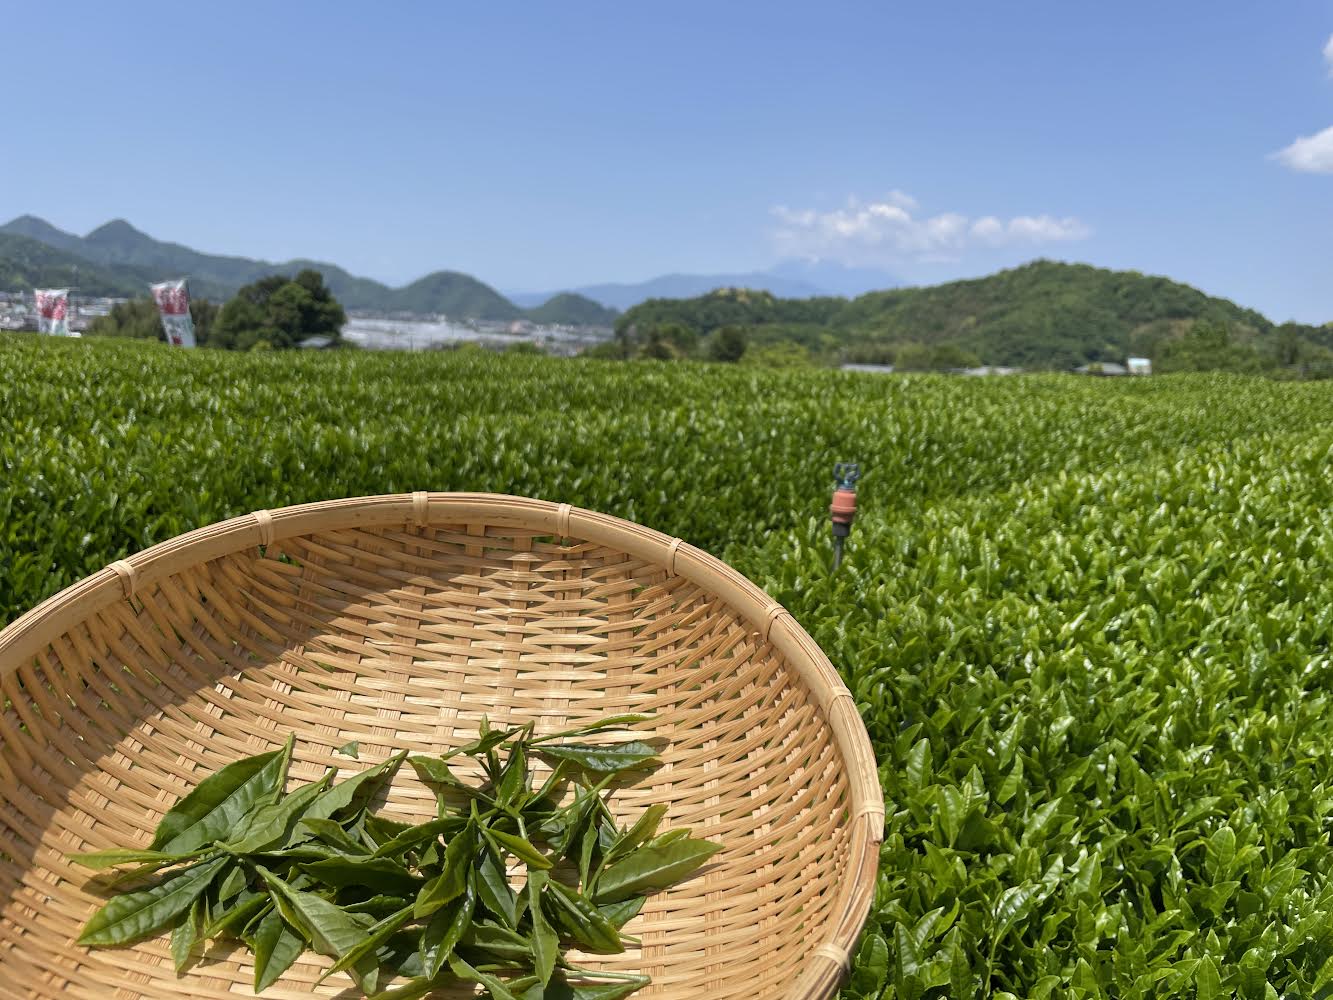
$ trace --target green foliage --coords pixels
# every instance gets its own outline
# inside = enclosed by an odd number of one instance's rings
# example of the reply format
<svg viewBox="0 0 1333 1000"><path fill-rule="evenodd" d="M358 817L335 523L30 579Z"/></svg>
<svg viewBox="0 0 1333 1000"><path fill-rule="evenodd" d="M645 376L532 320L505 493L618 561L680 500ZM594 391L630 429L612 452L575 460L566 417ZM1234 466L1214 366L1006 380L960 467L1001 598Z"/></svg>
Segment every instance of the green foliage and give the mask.
<svg viewBox="0 0 1333 1000"><path fill-rule="evenodd" d="M207 345L238 350L295 348L307 337L326 336L338 341L347 315L325 286L319 271L305 270L292 279L273 275L243 288L222 309L214 325Z"/></svg>
<svg viewBox="0 0 1333 1000"><path fill-rule="evenodd" d="M823 324L831 321L846 305L846 299L830 297L802 299L780 299L768 292L747 289L725 288L691 299L651 299L632 308L620 316L616 323L616 330L653 327L673 323L683 324L702 336L726 325L751 326L766 324Z"/></svg>
<svg viewBox="0 0 1333 1000"><path fill-rule="evenodd" d="M1222 370L1244 372L1256 372L1280 362L1281 355L1290 355L1292 364L1301 356L1303 340L1289 331L1277 336L1277 357L1264 356L1253 344L1237 343L1226 325L1201 320L1194 323L1184 335L1178 338L1162 341L1158 346L1154 361L1156 371L1162 372Z"/></svg>
<svg viewBox="0 0 1333 1000"><path fill-rule="evenodd" d="M147 282L144 276L131 270L100 267L71 253L50 247L32 238L12 233L0 232L0 291L27 292L40 287L68 287L77 289L75 294L89 296L128 296L142 293Z"/></svg>
<svg viewBox="0 0 1333 1000"><path fill-rule="evenodd" d="M617 716L560 733L536 736L533 724L493 731L483 716L478 740L437 757L412 758L420 778L435 789L437 818L412 826L372 814L366 792L390 780L405 758L404 752L330 789L335 772L286 792L295 734L280 749L234 762L204 780L163 817L152 843L160 847L187 843L193 854L121 850L71 857L94 870L149 861L158 872L151 886L117 894L89 919L78 943L92 947L124 946L169 929L175 969L183 973L213 937L240 938L253 950L256 992L275 983L308 946L335 960L323 978L347 970L364 993L382 996L420 995L464 981L483 985L493 1000L520 996L607 996L626 997L651 981L644 974L583 971L569 960L565 948L615 955L626 950L619 928L653 894L689 878L722 848L680 830L653 837L666 807L654 805L629 829L621 829L602 794L607 782L661 764L654 749L638 741L617 744L561 742L644 720L644 716ZM446 762L461 755L474 757L486 780L476 787L459 784ZM515 861L527 870L522 907L504 874ZM536 753L557 762L555 771L536 788L531 760ZM602 778L591 788L569 778L580 770ZM578 860L577 875L555 864Z"/></svg>
<svg viewBox="0 0 1333 1000"><path fill-rule="evenodd" d="M652 330L638 351L638 357L651 360L674 360L680 357L680 351L672 341L666 335L663 328L658 327Z"/></svg>
<svg viewBox="0 0 1333 1000"><path fill-rule="evenodd" d="M745 365L612 365L461 351L424 354L182 352L161 345L0 335L0 618L10 618L124 554L228 516L320 498L435 488L545 496L639 521L722 556L790 609L844 674L871 735L889 808L879 886L846 998L1046 997L1050 1000L1219 995L1314 997L1327 985L1333 905L1333 754L1333 581L1333 382L1290 382L1216 374L1109 380L1044 374L1010 379L892 378L824 370L768 371ZM860 511L840 572L831 575L827 512L832 461L861 460ZM498 913L511 906L494 878L478 882Z"/></svg>
<svg viewBox="0 0 1333 1000"><path fill-rule="evenodd" d="M709 336L707 342L707 355L713 361L734 363L740 361L745 355L748 345L748 339L744 329L737 326L724 326L713 331Z"/></svg>
<svg viewBox="0 0 1333 1000"><path fill-rule="evenodd" d="M611 327L620 313L583 296L573 293L562 293L554 296L541 305L525 311L529 320L543 324L596 326Z"/></svg>
<svg viewBox="0 0 1333 1000"><path fill-rule="evenodd" d="M896 367L903 371L948 371L956 369L979 366L981 362L977 356L952 343L948 343L931 346L921 344L908 343L894 345L892 354L896 357Z"/></svg>
<svg viewBox="0 0 1333 1000"><path fill-rule="evenodd" d="M814 362L810 352L799 344L788 342L778 342L747 349L742 358L746 364L769 368L797 368L811 366Z"/></svg>
<svg viewBox="0 0 1333 1000"><path fill-rule="evenodd" d="M157 305L151 298L136 298L115 304L107 316L99 317L90 324L85 335L166 341ZM213 325L219 312L219 306L206 299L191 299L190 310L198 344L208 346L213 335Z"/></svg>

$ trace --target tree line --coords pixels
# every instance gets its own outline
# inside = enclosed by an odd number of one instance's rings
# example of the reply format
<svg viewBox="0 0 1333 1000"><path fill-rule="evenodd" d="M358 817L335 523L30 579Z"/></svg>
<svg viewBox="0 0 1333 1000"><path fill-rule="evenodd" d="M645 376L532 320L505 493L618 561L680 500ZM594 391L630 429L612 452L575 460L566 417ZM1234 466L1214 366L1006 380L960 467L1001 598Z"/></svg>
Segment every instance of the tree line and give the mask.
<svg viewBox="0 0 1333 1000"><path fill-rule="evenodd" d="M310 337L325 337L332 345L342 344L341 331L346 322L346 311L328 289L320 272L308 268L291 277L269 276L240 289L237 295L221 306L206 299L193 299L189 307L199 346L236 350L279 350L295 348ZM89 335L166 340L156 305L151 298L129 300L113 306L109 314L94 321L87 331Z"/></svg>

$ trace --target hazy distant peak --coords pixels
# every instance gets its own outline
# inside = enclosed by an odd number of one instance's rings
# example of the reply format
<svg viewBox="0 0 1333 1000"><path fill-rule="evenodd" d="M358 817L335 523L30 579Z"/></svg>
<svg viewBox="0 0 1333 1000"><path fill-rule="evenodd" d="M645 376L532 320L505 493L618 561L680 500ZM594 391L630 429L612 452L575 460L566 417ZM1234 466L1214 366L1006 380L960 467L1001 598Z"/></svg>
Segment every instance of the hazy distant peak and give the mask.
<svg viewBox="0 0 1333 1000"><path fill-rule="evenodd" d="M89 232L83 239L94 244L109 244L125 242L143 243L158 242L122 218L117 218L109 221Z"/></svg>

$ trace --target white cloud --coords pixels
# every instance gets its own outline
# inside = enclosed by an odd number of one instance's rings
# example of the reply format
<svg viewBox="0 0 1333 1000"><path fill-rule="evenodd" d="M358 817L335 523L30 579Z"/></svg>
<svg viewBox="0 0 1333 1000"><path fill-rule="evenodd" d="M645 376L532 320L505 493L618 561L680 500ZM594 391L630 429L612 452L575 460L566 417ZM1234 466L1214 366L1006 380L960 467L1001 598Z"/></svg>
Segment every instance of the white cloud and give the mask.
<svg viewBox="0 0 1333 1000"><path fill-rule="evenodd" d="M1284 165L1293 170L1316 173L1333 173L1333 125L1313 135L1298 137L1292 144L1271 155Z"/></svg>
<svg viewBox="0 0 1333 1000"><path fill-rule="evenodd" d="M1329 74L1333 77L1333 36L1332 34L1323 49L1323 55L1326 61L1329 65Z"/></svg>
<svg viewBox="0 0 1333 1000"><path fill-rule="evenodd" d="M773 234L779 252L785 256L828 258L852 265L883 265L901 261L932 262L957 260L967 250L1071 241L1087 238L1092 232L1087 225L1074 217L1017 216L1004 220L991 214L973 219L952 211L929 216L919 215L917 201L901 191L894 191L878 201L864 202L850 198L844 208L826 211L778 206L772 210L780 225Z"/></svg>

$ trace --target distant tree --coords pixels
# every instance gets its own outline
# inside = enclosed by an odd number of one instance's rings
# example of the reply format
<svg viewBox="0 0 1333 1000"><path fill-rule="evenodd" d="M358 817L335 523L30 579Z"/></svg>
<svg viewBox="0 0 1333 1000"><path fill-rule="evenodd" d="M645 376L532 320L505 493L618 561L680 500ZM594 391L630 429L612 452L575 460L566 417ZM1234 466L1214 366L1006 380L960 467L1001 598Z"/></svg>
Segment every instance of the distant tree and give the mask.
<svg viewBox="0 0 1333 1000"><path fill-rule="evenodd" d="M1280 365L1287 366L1295 365L1300 363L1306 342L1302 337L1296 324L1288 323L1279 327L1276 345L1277 360Z"/></svg>
<svg viewBox="0 0 1333 1000"><path fill-rule="evenodd" d="M895 368L905 371L925 371L931 369L932 352L930 348L921 344L907 343L898 345L896 349Z"/></svg>
<svg viewBox="0 0 1333 1000"><path fill-rule="evenodd" d="M527 355L540 355L544 353L539 345L531 341L518 341L505 347L504 353L508 354Z"/></svg>
<svg viewBox="0 0 1333 1000"><path fill-rule="evenodd" d="M708 355L711 360L732 363L740 361L745 354L748 344L747 332L739 326L723 326L714 331L708 339Z"/></svg>
<svg viewBox="0 0 1333 1000"><path fill-rule="evenodd" d="M580 357L604 360L621 361L626 360L623 345L618 339L612 338L586 348L580 352Z"/></svg>
<svg viewBox="0 0 1333 1000"><path fill-rule="evenodd" d="M963 368L975 367L981 365L981 359L975 354L953 343L944 343L933 348L930 353L930 366L933 370L942 371Z"/></svg>
<svg viewBox="0 0 1333 1000"><path fill-rule="evenodd" d="M157 305L151 298L128 300L114 305L107 316L99 317L90 324L86 333L90 336L105 336L166 341ZM218 305L206 299L193 299L189 306L198 344L207 346L219 309Z"/></svg>
<svg viewBox="0 0 1333 1000"><path fill-rule="evenodd" d="M646 341L639 350L638 356L645 359L656 360L674 360L678 358L680 353L673 342L669 338L668 334L663 327L656 327L650 331Z"/></svg>
<svg viewBox="0 0 1333 1000"><path fill-rule="evenodd" d="M744 356L744 364L770 368L786 368L809 367L814 363L810 353L804 346L786 341L759 346L748 349Z"/></svg>
<svg viewBox="0 0 1333 1000"><path fill-rule="evenodd" d="M634 344L636 342L638 333L637 326L633 324L618 324L614 332L614 339L601 346L607 349L605 356L627 360L633 356Z"/></svg>
<svg viewBox="0 0 1333 1000"><path fill-rule="evenodd" d="M896 362L897 345L884 343L875 341L855 344L846 349L843 359L846 363L860 364L891 365Z"/></svg>
<svg viewBox="0 0 1333 1000"><path fill-rule="evenodd" d="M1205 320L1197 320L1182 337L1162 341L1154 358L1154 371L1164 372L1219 370L1241 372L1257 372L1276 363L1273 355L1262 355L1254 345L1233 340L1231 331L1226 324Z"/></svg>
<svg viewBox="0 0 1333 1000"><path fill-rule="evenodd" d="M279 275L271 276L241 288L235 297L223 306L214 328L213 345L231 349L248 350L256 348L261 342L274 349L291 349L310 336L327 336L339 342L346 319L345 311L328 290L319 272L307 268L291 279Z"/></svg>
<svg viewBox="0 0 1333 1000"><path fill-rule="evenodd" d="M667 323L654 328L649 337L655 336L673 347L679 356L688 356L694 354L698 348L699 336L696 330L689 326L679 323Z"/></svg>

